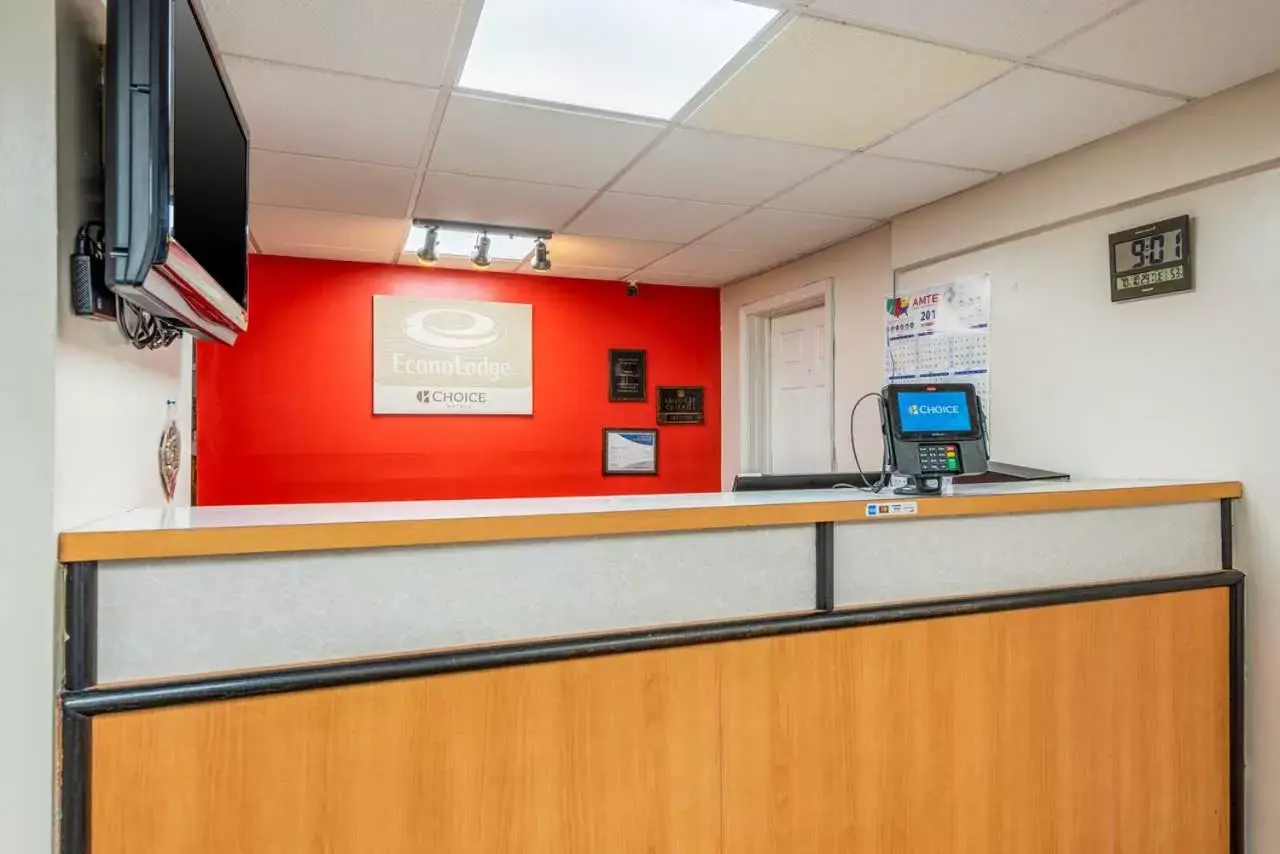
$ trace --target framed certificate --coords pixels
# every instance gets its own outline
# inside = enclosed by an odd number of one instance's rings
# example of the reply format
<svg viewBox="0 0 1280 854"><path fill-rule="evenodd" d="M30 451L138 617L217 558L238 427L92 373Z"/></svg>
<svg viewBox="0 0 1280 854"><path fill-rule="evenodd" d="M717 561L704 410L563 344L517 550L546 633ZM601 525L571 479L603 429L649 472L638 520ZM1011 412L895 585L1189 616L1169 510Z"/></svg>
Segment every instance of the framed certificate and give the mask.
<svg viewBox="0 0 1280 854"><path fill-rule="evenodd" d="M603 432L602 471L604 475L657 475L658 430L649 428L605 428Z"/></svg>

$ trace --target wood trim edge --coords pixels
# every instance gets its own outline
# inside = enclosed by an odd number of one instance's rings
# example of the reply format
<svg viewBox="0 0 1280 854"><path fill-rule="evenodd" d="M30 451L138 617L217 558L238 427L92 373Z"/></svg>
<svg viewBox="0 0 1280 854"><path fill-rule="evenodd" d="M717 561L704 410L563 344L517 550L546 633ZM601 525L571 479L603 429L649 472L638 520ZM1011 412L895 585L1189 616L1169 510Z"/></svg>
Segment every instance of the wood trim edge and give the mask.
<svg viewBox="0 0 1280 854"><path fill-rule="evenodd" d="M812 524L820 522L869 523L862 501L833 501L804 504L757 505L687 509L665 509L460 519L395 521L108 532L65 532L59 538L60 562L169 558L406 547L415 546L566 538ZM1239 498L1242 490L1240 482L1212 482L1053 492L959 496L918 499L917 515L873 520L877 523L917 519L1073 511L1202 502Z"/></svg>

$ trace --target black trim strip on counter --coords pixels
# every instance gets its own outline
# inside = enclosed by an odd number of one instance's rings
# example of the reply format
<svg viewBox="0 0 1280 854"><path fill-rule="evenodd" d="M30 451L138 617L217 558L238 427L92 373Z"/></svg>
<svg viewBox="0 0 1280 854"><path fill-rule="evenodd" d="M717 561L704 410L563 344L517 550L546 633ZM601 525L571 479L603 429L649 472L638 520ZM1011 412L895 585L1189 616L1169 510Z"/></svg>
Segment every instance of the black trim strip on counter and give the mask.
<svg viewBox="0 0 1280 854"><path fill-rule="evenodd" d="M91 752L92 724L88 717L64 710L61 720L61 770L59 794L61 815L59 845L60 854L89 854L89 837Z"/></svg>
<svg viewBox="0 0 1280 854"><path fill-rule="evenodd" d="M65 686L68 691L89 689L97 683L97 654L98 566L96 562L74 562L65 565L65 639L64 656Z"/></svg>
<svg viewBox="0 0 1280 854"><path fill-rule="evenodd" d="M63 709L81 715L138 710L460 672L826 630L1080 603L1240 585L1244 576L1238 571L1215 571L1210 573L976 596L811 613L696 624L381 657L344 662L310 664L228 675L203 676L160 682L69 691L63 695Z"/></svg>
<svg viewBox="0 0 1280 854"><path fill-rule="evenodd" d="M1245 854L1246 848L1245 812L1246 794L1245 767L1245 660L1246 652L1245 637L1245 583L1243 574L1230 588L1229 674L1229 729L1230 757L1229 806L1230 854Z"/></svg>
<svg viewBox="0 0 1280 854"><path fill-rule="evenodd" d="M834 538L835 524L830 522L820 522L815 524L816 534L816 594L815 609L820 612L831 612L836 608L834 553Z"/></svg>
<svg viewBox="0 0 1280 854"><path fill-rule="evenodd" d="M1234 569L1233 526L1233 499L1220 499L1220 506L1221 568L1225 570Z"/></svg>

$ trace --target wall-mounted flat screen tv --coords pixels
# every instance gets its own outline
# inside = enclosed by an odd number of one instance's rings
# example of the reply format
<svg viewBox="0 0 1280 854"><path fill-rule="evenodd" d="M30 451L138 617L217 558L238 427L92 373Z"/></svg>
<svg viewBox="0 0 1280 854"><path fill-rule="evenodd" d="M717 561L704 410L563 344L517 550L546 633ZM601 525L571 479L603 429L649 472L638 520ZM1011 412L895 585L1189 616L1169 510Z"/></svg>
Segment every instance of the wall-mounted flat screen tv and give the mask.
<svg viewBox="0 0 1280 854"><path fill-rule="evenodd" d="M108 2L105 165L107 284L122 297L154 315L171 320L202 336L230 343L247 327L248 182L249 132L215 48L208 25L197 0L112 0Z"/></svg>

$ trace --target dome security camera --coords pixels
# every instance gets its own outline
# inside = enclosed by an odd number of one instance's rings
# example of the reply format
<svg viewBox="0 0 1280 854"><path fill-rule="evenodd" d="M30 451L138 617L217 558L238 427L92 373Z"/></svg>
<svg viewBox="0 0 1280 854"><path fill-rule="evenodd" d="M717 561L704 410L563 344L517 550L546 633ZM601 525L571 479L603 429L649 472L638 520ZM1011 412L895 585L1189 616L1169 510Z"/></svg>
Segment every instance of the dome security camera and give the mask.
<svg viewBox="0 0 1280 854"><path fill-rule="evenodd" d="M626 291L628 297L637 297L639 288L637 281L631 280L626 283L627 290Z"/></svg>

